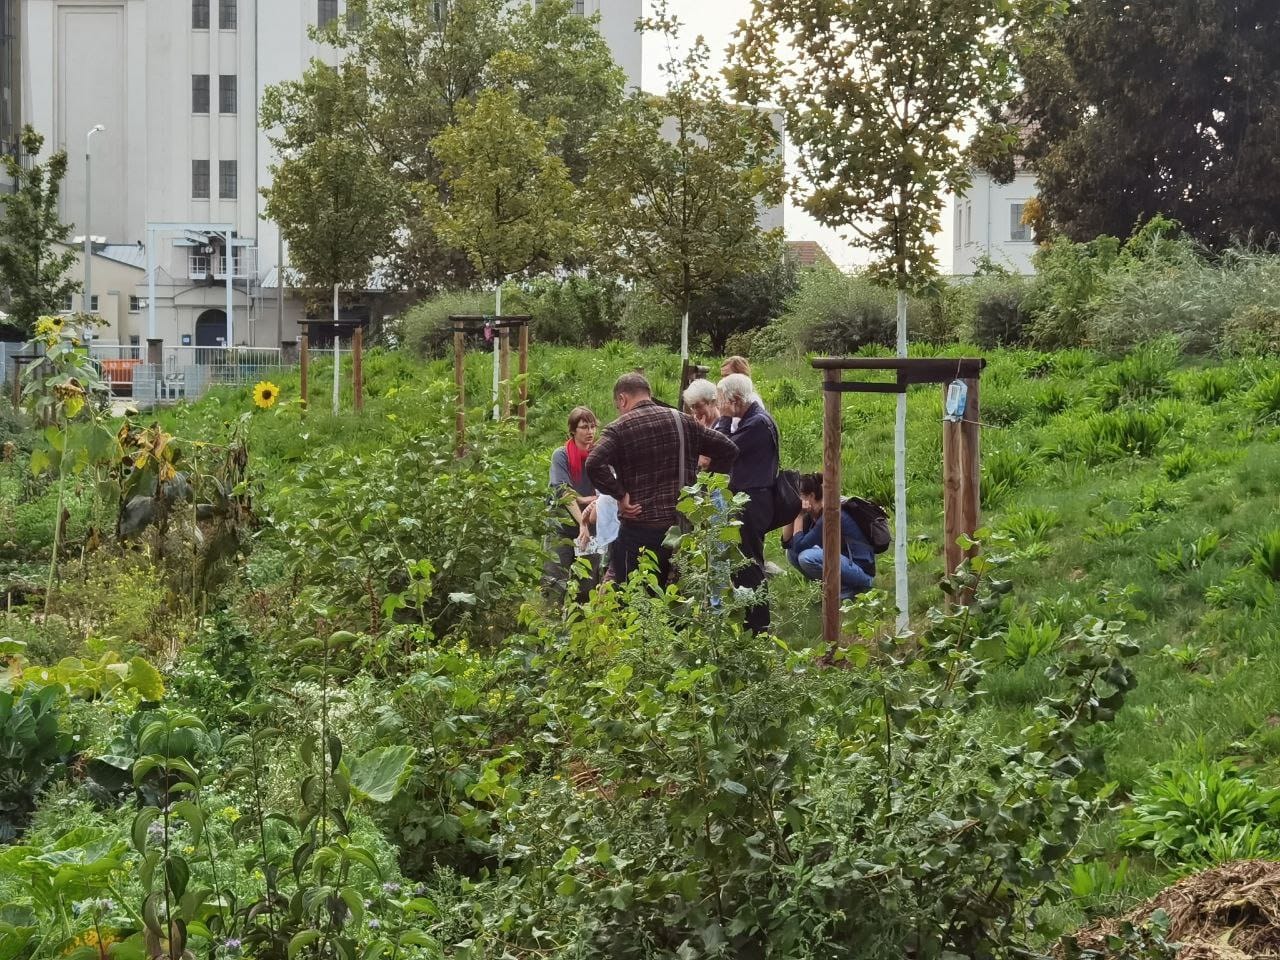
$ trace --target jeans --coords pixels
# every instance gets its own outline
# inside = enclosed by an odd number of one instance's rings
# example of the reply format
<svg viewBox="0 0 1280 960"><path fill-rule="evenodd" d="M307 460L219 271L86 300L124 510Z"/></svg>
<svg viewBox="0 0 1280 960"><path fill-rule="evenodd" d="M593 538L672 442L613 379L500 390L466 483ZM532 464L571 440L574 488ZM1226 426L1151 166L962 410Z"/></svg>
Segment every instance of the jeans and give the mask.
<svg viewBox="0 0 1280 960"><path fill-rule="evenodd" d="M657 572L659 588L664 588L670 576L672 550L662 545L667 533L667 528L647 527L623 522L619 526L618 535L612 545L611 560L614 578L623 583L638 566L641 553L647 549L656 556L658 564Z"/></svg>
<svg viewBox="0 0 1280 960"><path fill-rule="evenodd" d="M764 569L764 542L773 513L773 492L771 487L743 490L750 498L741 515L741 550L748 563L735 573L732 581L735 586L761 591L764 595L762 600L747 609L745 619L746 626L754 633L760 633L769 629L771 618Z"/></svg>
<svg viewBox="0 0 1280 960"><path fill-rule="evenodd" d="M874 582L874 576L846 556L841 555L840 566L841 599L849 599L871 588ZM788 546L787 554L790 561L805 577L812 580L821 581L823 577L824 558L823 549L817 545L803 550Z"/></svg>

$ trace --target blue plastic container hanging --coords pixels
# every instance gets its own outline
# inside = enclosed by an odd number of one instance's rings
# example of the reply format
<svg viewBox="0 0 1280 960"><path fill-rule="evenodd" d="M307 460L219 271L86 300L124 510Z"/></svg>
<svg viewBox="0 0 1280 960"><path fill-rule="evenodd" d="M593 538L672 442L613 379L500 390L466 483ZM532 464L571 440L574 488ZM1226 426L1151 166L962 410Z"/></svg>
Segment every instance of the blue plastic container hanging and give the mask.
<svg viewBox="0 0 1280 960"><path fill-rule="evenodd" d="M945 399L944 410L944 420L951 422L958 422L964 419L964 415L967 403L967 386L963 380L956 379L949 384Z"/></svg>

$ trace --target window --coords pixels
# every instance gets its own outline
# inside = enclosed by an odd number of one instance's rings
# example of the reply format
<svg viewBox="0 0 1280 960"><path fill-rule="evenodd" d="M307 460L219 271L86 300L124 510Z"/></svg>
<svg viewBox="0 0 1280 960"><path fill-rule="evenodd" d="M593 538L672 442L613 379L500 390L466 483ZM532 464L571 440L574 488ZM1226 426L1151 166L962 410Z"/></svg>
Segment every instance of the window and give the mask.
<svg viewBox="0 0 1280 960"><path fill-rule="evenodd" d="M128 352L129 356L125 359L132 359L136 360L140 359L140 335L129 335L129 343L130 349Z"/></svg>
<svg viewBox="0 0 1280 960"><path fill-rule="evenodd" d="M210 169L208 160L192 160L192 197L196 199L209 199L210 193Z"/></svg>
<svg viewBox="0 0 1280 960"><path fill-rule="evenodd" d="M134 295L130 295L129 302L129 313L138 313L148 308L148 299Z"/></svg>
<svg viewBox="0 0 1280 960"><path fill-rule="evenodd" d="M220 75L219 92L219 112L223 114L233 114L237 112L237 75Z"/></svg>
<svg viewBox="0 0 1280 960"><path fill-rule="evenodd" d="M971 243L972 239L973 213L971 203L966 203L966 219L965 240L966 244Z"/></svg>
<svg viewBox="0 0 1280 960"><path fill-rule="evenodd" d="M338 14L338 5L337 0L318 0L318 12L317 19L319 27L324 27L337 18Z"/></svg>
<svg viewBox="0 0 1280 960"><path fill-rule="evenodd" d="M955 248L960 248L962 241L963 209L957 200L954 213L954 225L953 229L954 237L954 244Z"/></svg>
<svg viewBox="0 0 1280 960"><path fill-rule="evenodd" d="M73 294L66 294L59 308L59 312L65 314L69 314L74 312Z"/></svg>
<svg viewBox="0 0 1280 960"><path fill-rule="evenodd" d="M358 8L351 6L351 0L349 0L346 16L346 25L347 29L353 31L358 30L364 25L365 19L364 13Z"/></svg>
<svg viewBox="0 0 1280 960"><path fill-rule="evenodd" d="M209 29L210 23L210 0L192 0L192 29Z"/></svg>
<svg viewBox="0 0 1280 960"><path fill-rule="evenodd" d="M233 30L237 28L237 0L219 0L219 28L225 30Z"/></svg>
<svg viewBox="0 0 1280 960"><path fill-rule="evenodd" d="M92 295L89 299L89 304L88 313L97 313L99 306L99 295Z"/></svg>
<svg viewBox="0 0 1280 960"><path fill-rule="evenodd" d="M221 199L236 199L238 187L237 161L224 161L219 162L219 178L220 182L219 195Z"/></svg>
<svg viewBox="0 0 1280 960"><path fill-rule="evenodd" d="M585 0L574 0L572 11L574 15L585 16Z"/></svg>
<svg viewBox="0 0 1280 960"><path fill-rule="evenodd" d="M210 75L192 75L192 113L197 114L208 114L210 109Z"/></svg>
<svg viewBox="0 0 1280 960"><path fill-rule="evenodd" d="M1017 242L1026 242L1031 240L1030 227L1022 221L1026 203L1018 202L1010 204L1010 240Z"/></svg>

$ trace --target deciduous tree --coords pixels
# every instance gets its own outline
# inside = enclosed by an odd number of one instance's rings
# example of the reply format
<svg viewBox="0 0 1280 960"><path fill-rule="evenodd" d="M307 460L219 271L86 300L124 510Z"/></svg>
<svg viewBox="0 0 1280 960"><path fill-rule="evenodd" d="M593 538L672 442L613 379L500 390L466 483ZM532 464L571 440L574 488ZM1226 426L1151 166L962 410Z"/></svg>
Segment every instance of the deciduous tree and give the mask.
<svg viewBox="0 0 1280 960"><path fill-rule="evenodd" d="M82 288L69 274L76 261L76 251L61 246L69 237L70 227L60 221L58 202L67 167L66 151L56 151L43 162L38 161L45 139L28 125L23 131L20 140L22 159L5 156L3 162L8 175L15 185L13 194L0 194L0 293L7 293L8 322L23 338L31 336L40 315L57 313L66 299Z"/></svg>
<svg viewBox="0 0 1280 960"><path fill-rule="evenodd" d="M898 290L898 354L906 356L907 291L936 272L936 256L930 237L939 230L946 190L963 190L970 181L969 161L963 149L962 129L1008 96L1011 72L1006 36L1018 11L1015 0L753 0L751 19L741 22L731 53L730 79L737 94L750 103L771 101L782 105L790 142L796 147L803 177L802 203L819 222L852 233L854 241L872 254L874 269ZM896 521L895 568L899 617L905 621L907 605L905 438L906 402L899 395L895 450Z"/></svg>
<svg viewBox="0 0 1280 960"><path fill-rule="evenodd" d="M710 70L708 45L699 36L682 58L673 54L663 68L669 85L665 96L634 93L614 123L591 144L588 188L595 201L592 219L603 268L649 286L683 316L682 356L687 356L689 314L695 298L715 284L761 268L780 254L780 232L760 230L759 210L783 201L783 164L777 131L767 113L726 101ZM662 2L646 26L674 43L679 27Z"/></svg>
<svg viewBox="0 0 1280 960"><path fill-rule="evenodd" d="M1107 0L1075 0L1061 14L1022 34L1016 47L1024 88L1009 117L1024 136L1023 151L1035 171L1046 222L1039 227L1085 243L1100 235L1127 236L1136 224L1160 213L1177 219L1193 237L1214 248L1249 237L1264 241L1280 233L1280 81L1280 16L1271 0L1158 0L1136 6Z"/></svg>

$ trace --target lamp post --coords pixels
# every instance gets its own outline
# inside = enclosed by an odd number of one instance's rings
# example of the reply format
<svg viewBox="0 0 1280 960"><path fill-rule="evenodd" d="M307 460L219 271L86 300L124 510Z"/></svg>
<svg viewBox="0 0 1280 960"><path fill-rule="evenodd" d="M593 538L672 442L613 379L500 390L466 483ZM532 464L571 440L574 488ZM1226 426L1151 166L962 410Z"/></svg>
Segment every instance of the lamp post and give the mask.
<svg viewBox="0 0 1280 960"><path fill-rule="evenodd" d="M92 240L90 229L91 205L91 182L90 177L91 155L91 139L94 134L105 130L105 125L97 124L86 133L86 210L84 228L84 313L89 314L92 302L91 281Z"/></svg>

